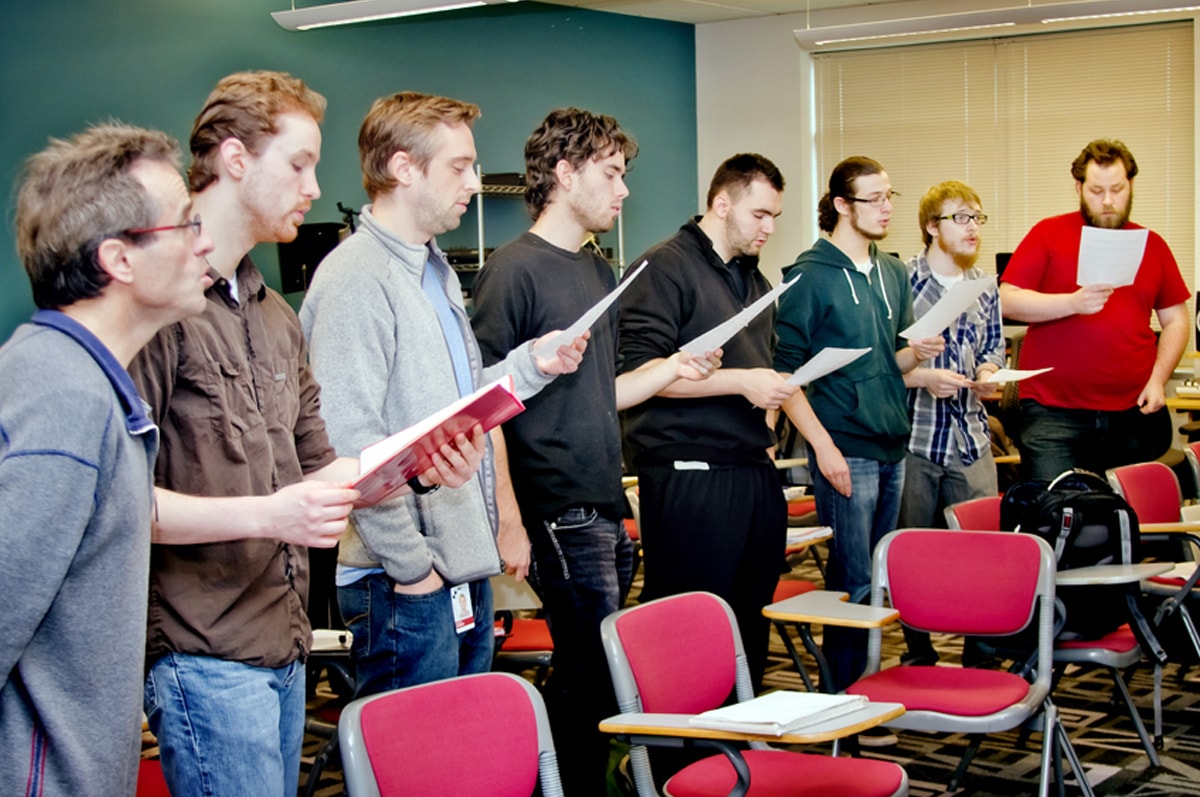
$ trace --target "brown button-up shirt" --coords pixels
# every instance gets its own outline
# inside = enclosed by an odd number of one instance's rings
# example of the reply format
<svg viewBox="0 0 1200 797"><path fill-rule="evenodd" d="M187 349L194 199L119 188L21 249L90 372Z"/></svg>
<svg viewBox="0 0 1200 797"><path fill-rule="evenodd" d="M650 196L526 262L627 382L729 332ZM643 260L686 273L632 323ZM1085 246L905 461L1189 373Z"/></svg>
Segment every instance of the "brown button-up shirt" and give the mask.
<svg viewBox="0 0 1200 797"><path fill-rule="evenodd" d="M129 369L161 430L161 444L155 471L157 485L185 494L212 496L266 496L335 460L319 412L319 389L309 369L303 336L295 314L280 295L265 286L261 273L245 257L236 272L240 302L232 299L229 283L213 272L214 283L207 292L208 306L202 314L164 328L135 359ZM275 541L258 539L191 545L153 545L151 557L147 649L150 662L167 651L210 656L268 667L282 666L309 652L311 635L305 610L308 585L307 550Z"/></svg>

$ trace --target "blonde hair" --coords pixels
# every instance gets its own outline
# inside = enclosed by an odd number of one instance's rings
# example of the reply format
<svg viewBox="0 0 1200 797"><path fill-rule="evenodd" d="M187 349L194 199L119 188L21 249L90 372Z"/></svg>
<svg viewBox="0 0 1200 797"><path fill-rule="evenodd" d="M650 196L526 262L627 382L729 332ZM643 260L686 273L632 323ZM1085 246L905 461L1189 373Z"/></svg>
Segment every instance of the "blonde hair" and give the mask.
<svg viewBox="0 0 1200 797"><path fill-rule="evenodd" d="M980 198L975 190L965 183L954 180L948 180L930 187L920 200L918 211L920 227L924 244L927 248L932 242L932 236L928 231L929 224L941 216L945 202L956 199L982 207Z"/></svg>

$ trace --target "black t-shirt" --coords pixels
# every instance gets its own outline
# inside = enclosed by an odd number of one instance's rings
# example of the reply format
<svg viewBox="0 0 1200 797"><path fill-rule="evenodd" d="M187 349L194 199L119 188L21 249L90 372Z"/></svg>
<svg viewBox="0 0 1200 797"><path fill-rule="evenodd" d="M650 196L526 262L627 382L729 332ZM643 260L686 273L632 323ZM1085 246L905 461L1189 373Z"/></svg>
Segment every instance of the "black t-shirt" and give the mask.
<svg viewBox="0 0 1200 797"><path fill-rule="evenodd" d="M570 507L593 506L604 516L617 521L622 515L620 431L615 398L617 312L615 306L591 327L591 338L579 370L559 377L526 402L526 411L503 425L514 489L526 525L554 518ZM569 326L617 285L611 265L588 248L569 253L528 232L494 252L476 279L472 325L486 365L498 362L520 343Z"/></svg>

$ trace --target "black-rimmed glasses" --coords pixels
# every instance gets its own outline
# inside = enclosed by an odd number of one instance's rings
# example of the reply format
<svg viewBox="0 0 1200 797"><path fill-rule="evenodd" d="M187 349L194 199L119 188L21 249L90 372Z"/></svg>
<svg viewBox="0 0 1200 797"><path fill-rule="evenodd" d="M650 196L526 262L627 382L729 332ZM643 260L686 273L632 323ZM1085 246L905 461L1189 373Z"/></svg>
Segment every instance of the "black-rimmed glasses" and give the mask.
<svg viewBox="0 0 1200 797"><path fill-rule="evenodd" d="M900 192L889 190L886 194L874 196L866 198L856 197L845 197L846 200L853 202L863 203L876 208L880 208L887 202L891 202L896 198L901 196Z"/></svg>
<svg viewBox="0 0 1200 797"><path fill-rule="evenodd" d="M974 213L959 212L957 213L935 217L940 220L951 220L960 225L966 225L973 221L978 225L982 226L986 224L988 219L988 215L981 213Z"/></svg>
<svg viewBox="0 0 1200 797"><path fill-rule="evenodd" d="M179 224L148 228L136 228L124 230L122 234L132 236L179 229L190 229L192 233L195 237L200 237L202 230L202 223L200 215L198 214L189 221Z"/></svg>

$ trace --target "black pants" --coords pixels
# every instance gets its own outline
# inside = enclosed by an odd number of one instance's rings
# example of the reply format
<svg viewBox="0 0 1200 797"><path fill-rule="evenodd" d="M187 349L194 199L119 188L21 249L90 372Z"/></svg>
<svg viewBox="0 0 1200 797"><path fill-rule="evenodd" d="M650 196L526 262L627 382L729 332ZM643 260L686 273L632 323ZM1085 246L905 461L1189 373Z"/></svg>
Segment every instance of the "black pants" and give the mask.
<svg viewBox="0 0 1200 797"><path fill-rule="evenodd" d="M707 469L677 469L676 464L639 464L640 523L644 560L643 601L689 591L709 591L728 601L737 619L755 689L760 685L766 661L769 625L761 610L770 603L780 574L785 571L786 503L774 465L764 458L760 465L709 465Z"/></svg>

